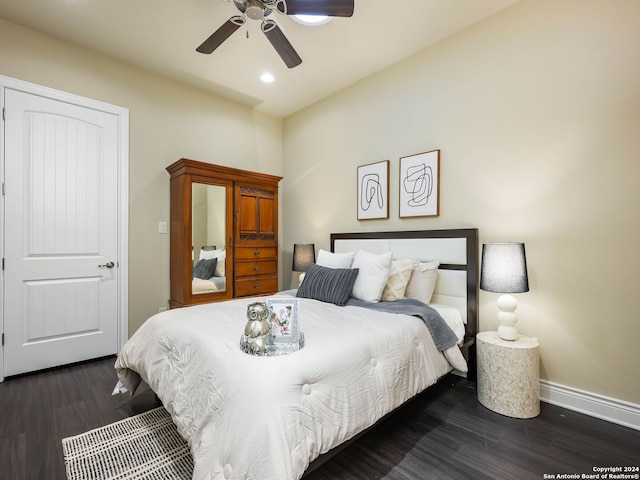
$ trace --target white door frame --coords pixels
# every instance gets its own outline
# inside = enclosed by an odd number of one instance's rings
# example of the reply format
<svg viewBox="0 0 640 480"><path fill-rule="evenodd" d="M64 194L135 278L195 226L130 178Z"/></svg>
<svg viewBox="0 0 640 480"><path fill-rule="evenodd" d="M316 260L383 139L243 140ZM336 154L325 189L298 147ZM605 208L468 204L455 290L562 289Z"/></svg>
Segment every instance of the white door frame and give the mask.
<svg viewBox="0 0 640 480"><path fill-rule="evenodd" d="M61 91L0 75L0 104L3 114L1 121L0 136L0 184L4 187L5 177L5 156L4 122L5 88L8 88L112 114L118 117L118 249L119 267L114 272L119 276L118 307L118 351L128 339L129 318L128 291L128 220L129 206L128 201L129 185L128 181L129 165L129 112L127 108L113 105ZM4 226L5 198L4 194L0 194L0 255L4 262ZM0 344L0 382L4 381L4 347ZM0 305L4 305L4 267L0 272ZM0 312L0 332L4 334L4 308Z"/></svg>

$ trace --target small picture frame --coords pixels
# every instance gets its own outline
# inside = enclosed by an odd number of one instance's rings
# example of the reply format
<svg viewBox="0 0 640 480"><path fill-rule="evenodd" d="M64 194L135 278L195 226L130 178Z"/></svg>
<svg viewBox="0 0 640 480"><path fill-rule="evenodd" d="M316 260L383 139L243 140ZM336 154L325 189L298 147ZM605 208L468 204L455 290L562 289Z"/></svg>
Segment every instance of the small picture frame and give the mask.
<svg viewBox="0 0 640 480"><path fill-rule="evenodd" d="M399 187L399 217L439 216L439 184L440 162L440 150L435 150L428 152L417 154L400 158Z"/></svg>
<svg viewBox="0 0 640 480"><path fill-rule="evenodd" d="M388 202L389 192L389 185L388 181L389 173L389 161L387 160L357 167L357 220L378 219L389 219L389 206Z"/></svg>
<svg viewBox="0 0 640 480"><path fill-rule="evenodd" d="M298 319L299 305L299 299L295 298L267 298L266 304L269 310L271 329L271 336L274 344L285 343L298 343L300 335Z"/></svg>

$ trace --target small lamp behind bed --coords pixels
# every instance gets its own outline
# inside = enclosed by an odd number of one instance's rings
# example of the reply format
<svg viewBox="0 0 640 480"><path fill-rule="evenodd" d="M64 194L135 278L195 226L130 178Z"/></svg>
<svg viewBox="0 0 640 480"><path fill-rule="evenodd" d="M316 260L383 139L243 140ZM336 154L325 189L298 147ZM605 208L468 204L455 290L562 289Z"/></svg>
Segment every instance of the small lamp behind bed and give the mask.
<svg viewBox="0 0 640 480"><path fill-rule="evenodd" d="M315 244L294 244L292 271L302 272L299 277L299 284L301 284L304 278L306 271L311 264L315 262Z"/></svg>
<svg viewBox="0 0 640 480"><path fill-rule="evenodd" d="M525 247L523 243L488 243L483 245L481 266L480 289L491 292L504 293L497 300L499 310L498 317L499 321L498 334L500 338L511 341L516 340L518 334L516 326L517 318L515 311L517 307L517 300L510 293L521 293L529 291Z"/></svg>

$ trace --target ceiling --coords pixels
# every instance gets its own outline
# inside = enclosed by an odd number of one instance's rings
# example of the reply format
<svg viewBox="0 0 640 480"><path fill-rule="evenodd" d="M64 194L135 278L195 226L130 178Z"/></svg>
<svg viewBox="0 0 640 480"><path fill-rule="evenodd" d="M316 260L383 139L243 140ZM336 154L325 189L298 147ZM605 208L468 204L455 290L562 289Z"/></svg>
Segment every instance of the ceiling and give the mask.
<svg viewBox="0 0 640 480"><path fill-rule="evenodd" d="M300 25L289 17L275 13L271 14L303 60L300 66L288 70L260 29L260 21L250 20L209 56L198 53L194 50L224 22L239 13L232 1L218 0L0 0L0 18L136 65L156 73L217 94L277 117L285 117L474 23L512 4L518 0L355 0L355 12L352 18L335 18L325 25L314 27ZM276 78L275 83L265 84L258 79L263 72L271 72Z"/></svg>

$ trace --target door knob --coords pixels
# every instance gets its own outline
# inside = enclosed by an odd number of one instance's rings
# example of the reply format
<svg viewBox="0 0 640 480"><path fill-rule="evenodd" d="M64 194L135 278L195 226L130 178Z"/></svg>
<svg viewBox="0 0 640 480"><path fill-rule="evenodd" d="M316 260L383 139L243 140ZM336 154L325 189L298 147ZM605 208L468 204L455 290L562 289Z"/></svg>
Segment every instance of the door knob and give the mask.
<svg viewBox="0 0 640 480"><path fill-rule="evenodd" d="M114 268L113 267L115 266L114 262L110 261L102 265L98 265L98 267Z"/></svg>

